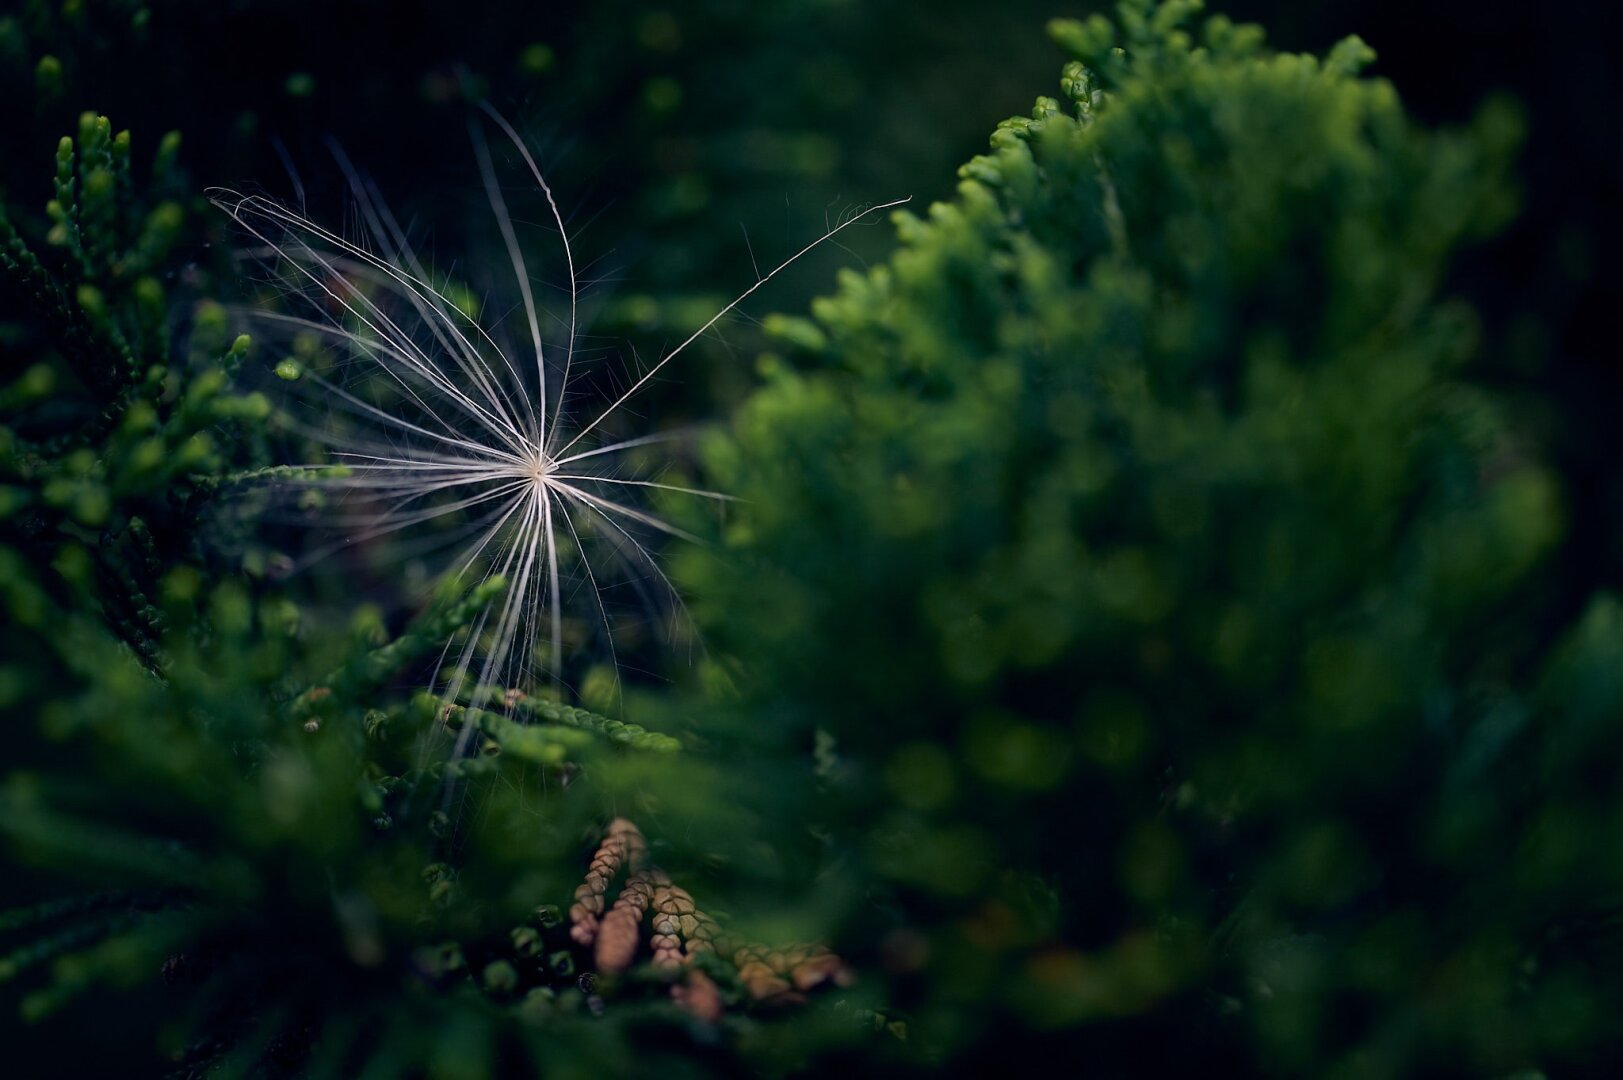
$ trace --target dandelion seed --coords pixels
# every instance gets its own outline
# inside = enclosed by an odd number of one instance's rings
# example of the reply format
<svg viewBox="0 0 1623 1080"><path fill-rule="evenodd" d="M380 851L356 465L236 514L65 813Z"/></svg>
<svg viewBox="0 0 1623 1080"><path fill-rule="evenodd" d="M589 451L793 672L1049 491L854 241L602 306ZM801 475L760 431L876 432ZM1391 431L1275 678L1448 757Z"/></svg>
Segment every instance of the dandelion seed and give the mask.
<svg viewBox="0 0 1623 1080"><path fill-rule="evenodd" d="M358 527L347 542L380 541L432 523L460 522L450 535L461 544L449 573L466 589L499 574L508 585L478 617L453 656L449 642L433 680L448 704L487 686L532 687L542 676L562 685L568 579L580 584L613 652L612 627L603 592L609 580L646 574L681 612L681 598L657 563L656 537L694 538L647 509L641 498L658 491L722 501L725 494L627 474L628 454L671 437L661 433L613 439L604 434L633 398L693 343L796 260L864 217L908 201L898 200L854 212L765 274L655 362L606 405L583 407L575 391L581 372L579 276L564 220L549 185L517 131L488 105L483 112L517 151L556 229L567 281L567 312L547 312L538 304L519 239L480 121L469 124L480 177L511 268L528 340L522 353L503 345L497 332L443 283L438 287L376 189L336 150L368 241L352 242L271 199L216 188L210 196L262 246L256 253L303 311L263 310L256 317L291 334L311 336L344 357L344 366L373 380L371 390L341 382L311 365L283 365L277 372L314 392L339 422L295 428L330 448L330 465L286 470L294 485L333 493L338 502L382 506L339 522Z"/></svg>

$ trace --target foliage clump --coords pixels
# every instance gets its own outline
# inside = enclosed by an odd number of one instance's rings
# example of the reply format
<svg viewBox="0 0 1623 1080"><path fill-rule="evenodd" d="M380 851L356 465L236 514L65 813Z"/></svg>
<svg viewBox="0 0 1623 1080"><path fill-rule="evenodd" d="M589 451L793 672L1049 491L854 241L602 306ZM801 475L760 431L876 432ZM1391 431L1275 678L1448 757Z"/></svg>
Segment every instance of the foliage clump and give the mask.
<svg viewBox="0 0 1623 1080"><path fill-rule="evenodd" d="M500 575L443 596L394 628L370 605L347 598L348 620L307 602L250 494L277 476L268 449L295 437L267 395L238 388L253 343L231 333L224 307L159 281L209 280L197 266L177 274L176 241L203 228L173 171L177 138L163 141L151 185L136 182L129 136L90 114L57 152L54 195L41 219L9 202L0 221L6 326L37 361L0 392L0 603L7 629L0 695L21 762L0 780L0 839L32 873L0 913L0 986L22 985L22 1017L37 1022L79 1005L97 988L138 989L176 1076L480 1076L507 1062L566 1069L584 1060L619 1073L661 1057L634 1054L625 1026L669 1030L677 1047L776 995L779 974L823 983L838 966L813 950L762 976L762 958L741 943L721 956L718 922L702 913L664 871L645 869L653 911L618 928L612 964L572 937L561 913L623 783L683 749L674 736L512 688L471 688L459 704L425 693L437 655L477 632L479 612L507 587ZM623 805L639 807L638 789L625 786Z"/></svg>
<svg viewBox="0 0 1623 1080"><path fill-rule="evenodd" d="M1612 935L1623 869L1610 843L1620 811L1591 768L1623 703L1614 600L1603 597L1568 631L1537 606L1539 572L1562 539L1561 484L1507 421L1504 405L1467 378L1476 321L1443 290L1451 255L1504 223L1516 202L1506 168L1519 137L1515 112L1491 105L1464 131L1430 132L1409 121L1391 85L1358 74L1372 51L1350 38L1322 58L1269 51L1258 28L1188 17L1198 4L1125 2L1116 21L1055 22L1052 35L1073 54L1058 97L999 127L989 153L965 165L956 199L897 219L902 248L882 267L845 276L810 320L779 321L788 356L764 362L766 382L707 452L714 483L743 500L719 555L685 554L682 574L713 648L737 671L724 729L753 808L776 839L782 876L814 889L839 951L881 972L924 1060L991 1067L1017 1047L1141 1071L1205 1060L1288 1075L1511 1071L1592 1059L1616 1047L1606 1008L1620 984L1590 950ZM761 763L797 747L809 761L798 788Z"/></svg>

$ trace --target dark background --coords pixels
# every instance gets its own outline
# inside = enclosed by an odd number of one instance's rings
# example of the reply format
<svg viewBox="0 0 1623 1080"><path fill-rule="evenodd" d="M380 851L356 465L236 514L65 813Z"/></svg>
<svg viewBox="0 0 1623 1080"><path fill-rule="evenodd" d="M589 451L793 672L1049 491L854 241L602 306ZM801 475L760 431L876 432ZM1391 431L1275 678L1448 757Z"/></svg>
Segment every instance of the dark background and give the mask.
<svg viewBox="0 0 1623 1080"><path fill-rule="evenodd" d="M448 258L477 258L464 233L488 231L466 128L465 92L483 92L530 137L561 198L580 257L598 279L599 332L647 349L690 327L675 300L725 298L751 283L751 260L771 264L819 233L827 214L905 195L922 205L951 193L956 165L983 148L992 125L1054 89L1062 55L1043 33L1049 17L1086 13L1090 5L1018 0L998 4L711 0L668 6L633 3L479 5L414 2L237 3L93 4L77 19L28 3L16 14L1 75L8 107L0 133L0 183L22 204L48 196L48 149L85 108L106 113L149 152L164 130L184 133L183 160L197 184L251 187L293 199L288 163L298 170L312 218L341 221L345 197L326 142L335 139L378 183L403 218L426 221L427 248ZM1619 20L1606 4L1372 0L1232 0L1210 9L1264 24L1275 46L1316 52L1355 32L1377 49L1375 73L1394 81L1412 112L1429 123L1463 122L1487 94L1510 92L1526 106L1530 135L1522 161L1526 209L1510 232L1464 261L1457 282L1488 319L1482 375L1527 392L1549 447L1583 489L1573 492L1580 535L1623 512L1623 492L1591 464L1613 459L1619 385L1607 334L1623 152L1615 136L1619 73L1608 52ZM869 226L802 262L753 307L796 312L831 284L831 269L887 251L888 229ZM684 374L683 406L710 417L737 399L750 378L748 337L733 352L714 344ZM33 64L48 51L63 59L62 91L40 97ZM1619 552L1591 548L1617 581Z"/></svg>

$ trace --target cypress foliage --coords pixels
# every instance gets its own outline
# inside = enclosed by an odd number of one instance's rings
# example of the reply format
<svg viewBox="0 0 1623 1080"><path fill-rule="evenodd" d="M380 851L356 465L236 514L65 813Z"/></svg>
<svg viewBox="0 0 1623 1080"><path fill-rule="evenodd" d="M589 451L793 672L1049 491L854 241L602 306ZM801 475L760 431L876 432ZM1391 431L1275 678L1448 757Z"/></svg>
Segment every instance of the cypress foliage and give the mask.
<svg viewBox="0 0 1623 1080"><path fill-rule="evenodd" d="M500 576L442 596L394 634L358 601L348 625L305 610L255 529L253 492L279 474L265 464L271 441L286 441L271 401L234 385L252 342L228 335L226 311L213 301L165 296L169 247L193 223L182 200L151 201L133 179L128 133L112 136L107 119L89 114L55 155L54 193L35 237L24 236L26 214L9 204L3 222L5 296L35 362L0 392L0 604L7 628L0 704L13 728L37 727L44 745L0 781L0 838L45 898L0 913L0 983L22 982L22 1018L39 1022L101 988L142 994L176 1076L482 1076L499 1067L567 1069L583 1061L620 1074L660 1061L626 1036L628 1024L666 1028L698 1058L707 1052L685 1034L702 1004L707 1025L783 992L760 981L793 978L809 987L837 974L822 952L803 950L764 968L759 949L729 939L658 866L643 866L668 963L651 977L619 978L655 930L634 920L616 939L624 960L606 968L561 916L616 803L644 805L617 777L682 750L674 736L513 690L479 688L461 705L424 693L439 653L466 638L479 612L506 587ZM474 724L469 756L453 756L454 731ZM74 1069L77 1048L66 1045L50 1068ZM160 169L172 167L174 138L159 152Z"/></svg>
<svg viewBox="0 0 1623 1080"><path fill-rule="evenodd" d="M1358 76L1371 51L1352 38L1321 58L1270 52L1257 28L1189 19L1195 3L1122 3L1116 21L1055 22L1052 35L1074 55L1057 97L1002 125L949 202L897 219L901 250L871 273L847 273L811 319L779 321L785 356L765 361L766 384L708 449L714 483L744 500L718 555L685 554L684 579L739 695L714 721L780 858L768 872L811 892L839 951L886 975L886 996L909 1030L906 1059L989 1070L1030 1052L1114 1072L1185 1071L1194 1060L1280 1075L1504 1074L1601 1060L1615 1051L1615 923L1623 868L1610 841L1620 810L1592 764L1617 728L1615 601L1602 596L1570 631L1545 627L1537 583L1561 535L1561 485L1462 366L1474 350L1474 314L1441 290L1450 255L1508 220L1516 114L1490 105L1463 131L1427 132L1408 120L1391 85ZM789 786L771 764L799 749L804 783Z"/></svg>

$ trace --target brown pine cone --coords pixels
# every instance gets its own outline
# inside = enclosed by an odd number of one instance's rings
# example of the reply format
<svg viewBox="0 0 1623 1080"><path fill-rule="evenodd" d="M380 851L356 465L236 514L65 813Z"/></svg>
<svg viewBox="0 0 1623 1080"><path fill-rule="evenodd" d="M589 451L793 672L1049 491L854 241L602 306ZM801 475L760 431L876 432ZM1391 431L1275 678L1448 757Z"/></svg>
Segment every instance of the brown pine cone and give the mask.
<svg viewBox="0 0 1623 1080"><path fill-rule="evenodd" d="M700 1022L708 1024L719 1023L724 1011L724 1004L719 989L711 978L701 970L693 969L688 972L685 981L671 986L671 998Z"/></svg>
<svg viewBox="0 0 1623 1080"><path fill-rule="evenodd" d="M624 865L632 870L639 869L646 855L646 841L635 825L624 818L615 818L609 825L602 840L591 861L583 883L575 890L573 903L570 910L571 938L581 945L591 945L598 933L608 887Z"/></svg>
<svg viewBox="0 0 1623 1080"><path fill-rule="evenodd" d="M650 902L654 885L653 877L638 870L628 877L624 888L611 909L603 918L597 937L595 959L597 970L606 973L618 973L627 970L635 956L640 937L640 924Z"/></svg>

